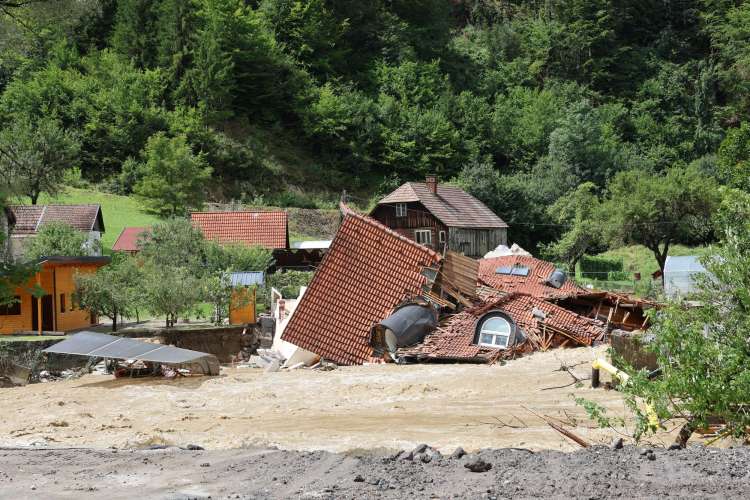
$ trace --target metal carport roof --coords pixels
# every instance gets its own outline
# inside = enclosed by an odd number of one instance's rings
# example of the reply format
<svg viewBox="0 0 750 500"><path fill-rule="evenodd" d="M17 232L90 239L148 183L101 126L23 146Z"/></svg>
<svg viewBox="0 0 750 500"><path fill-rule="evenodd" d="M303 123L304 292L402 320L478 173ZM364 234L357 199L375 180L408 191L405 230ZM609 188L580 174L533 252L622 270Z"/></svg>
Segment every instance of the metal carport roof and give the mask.
<svg viewBox="0 0 750 500"><path fill-rule="evenodd" d="M44 349L45 353L69 354L95 357L139 360L158 363L171 364L183 364L205 359L208 366L213 365L218 366L218 361L214 355L197 351L151 343L89 331L85 331L73 335L63 341Z"/></svg>

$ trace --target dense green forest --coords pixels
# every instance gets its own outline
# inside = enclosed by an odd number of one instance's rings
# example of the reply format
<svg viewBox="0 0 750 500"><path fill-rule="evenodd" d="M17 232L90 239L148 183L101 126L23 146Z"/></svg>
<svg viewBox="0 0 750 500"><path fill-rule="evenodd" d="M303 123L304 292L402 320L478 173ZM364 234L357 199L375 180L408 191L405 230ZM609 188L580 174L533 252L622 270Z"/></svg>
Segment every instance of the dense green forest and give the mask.
<svg viewBox="0 0 750 500"><path fill-rule="evenodd" d="M687 198L711 208L718 202L695 193L721 184L750 189L750 4L738 0L96 0L0 1L0 156L15 157L39 151L50 152L43 164L76 166L46 180L36 173L20 190L34 201L40 192L56 191L61 183L92 183L108 191L157 197L179 176L184 198L164 203L166 215L206 194L211 199L312 207L346 189L364 206L370 197L431 172L463 184L511 224L511 239L574 261L582 251L604 244L587 236L607 232L590 226L614 211L637 219L641 200ZM666 237L670 241L699 242L712 238L696 219ZM657 222L663 225L693 208L671 203ZM640 192L637 184L645 178L665 192ZM630 234L630 240L648 245L646 236ZM680 188L666 194L670 181Z"/></svg>

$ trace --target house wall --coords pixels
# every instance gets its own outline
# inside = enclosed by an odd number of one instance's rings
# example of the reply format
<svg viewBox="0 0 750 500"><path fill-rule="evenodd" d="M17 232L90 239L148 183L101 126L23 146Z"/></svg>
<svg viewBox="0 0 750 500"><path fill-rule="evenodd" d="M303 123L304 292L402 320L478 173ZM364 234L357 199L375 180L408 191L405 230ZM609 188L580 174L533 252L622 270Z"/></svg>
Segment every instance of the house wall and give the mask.
<svg viewBox="0 0 750 500"><path fill-rule="evenodd" d="M55 331L67 331L85 327L91 325L90 314L86 311L72 308L75 289L75 272L88 273L96 272L98 266L61 266L49 267L45 266L36 276L23 286L16 289L15 295L20 297L21 302L20 315L0 315L0 334L10 334L27 331L32 331L33 322L32 313L32 288L38 284L44 291L46 295L53 295L53 317ZM61 294L65 294L65 312L61 312Z"/></svg>
<svg viewBox="0 0 750 500"><path fill-rule="evenodd" d="M252 324L256 323L256 292L255 288L239 288L233 291L229 314L229 325Z"/></svg>
<svg viewBox="0 0 750 500"><path fill-rule="evenodd" d="M419 202L407 203L407 213L406 217L396 217L396 210L395 205L377 206L370 216L399 234L412 240L416 240L415 230L430 230L432 244L428 247L440 251L444 250L439 243L439 231L445 231L447 240L448 234L448 228L435 217Z"/></svg>
<svg viewBox="0 0 750 500"><path fill-rule="evenodd" d="M462 253L467 256L478 258L483 256L488 252L495 249L500 244L507 245L507 228L480 229L458 228L449 228L448 239L449 249L458 252Z"/></svg>
<svg viewBox="0 0 750 500"><path fill-rule="evenodd" d="M75 276L78 271L83 274L94 273L98 269L97 266L59 266L54 268L54 274L56 281L54 301L55 308L56 326L56 331L67 331L85 327L91 324L90 314L86 311L73 307L73 295L75 292ZM61 295L65 295L65 312L61 312ZM44 287L49 294L53 292Z"/></svg>

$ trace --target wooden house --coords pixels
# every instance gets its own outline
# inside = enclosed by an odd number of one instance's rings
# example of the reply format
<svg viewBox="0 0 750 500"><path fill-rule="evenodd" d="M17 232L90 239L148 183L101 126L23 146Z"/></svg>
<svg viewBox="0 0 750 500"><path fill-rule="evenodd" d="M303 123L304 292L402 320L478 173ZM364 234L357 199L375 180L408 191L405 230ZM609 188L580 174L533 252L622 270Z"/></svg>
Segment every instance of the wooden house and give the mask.
<svg viewBox="0 0 750 500"><path fill-rule="evenodd" d="M57 256L44 258L38 264L38 272L25 284L17 288L15 292L16 303L0 307L0 334L11 334L25 332L65 332L87 327L97 322L96 318L90 316L89 312L78 308L74 299L75 287L75 277L77 273L94 273L102 266L110 262L110 258L101 256L85 257L64 257Z"/></svg>
<svg viewBox="0 0 750 500"><path fill-rule="evenodd" d="M472 257L480 257L502 244L507 244L507 224L480 201L456 186L438 184L436 176L428 176L425 183L407 182L381 200L369 215L399 234L442 253L447 249Z"/></svg>

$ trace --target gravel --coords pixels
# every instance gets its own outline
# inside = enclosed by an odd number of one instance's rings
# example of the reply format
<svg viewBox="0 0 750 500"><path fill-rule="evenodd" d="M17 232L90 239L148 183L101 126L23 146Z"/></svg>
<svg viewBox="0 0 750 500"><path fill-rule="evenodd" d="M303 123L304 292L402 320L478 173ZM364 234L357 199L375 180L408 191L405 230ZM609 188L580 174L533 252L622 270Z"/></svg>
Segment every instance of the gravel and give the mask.
<svg viewBox="0 0 750 500"><path fill-rule="evenodd" d="M685 450L643 449L630 446L615 450L606 445L568 453L553 451L532 452L522 449L486 449L458 459L430 453L430 446L421 451L432 458L429 462L396 458L395 454L365 452L340 454L318 451L282 451L273 449L183 450L176 447L146 450L37 449L0 449L0 490L5 498L25 498L32 489L38 498L134 498L399 498L502 498L517 497L590 498L615 497L750 498L750 448L718 449L692 445Z"/></svg>

